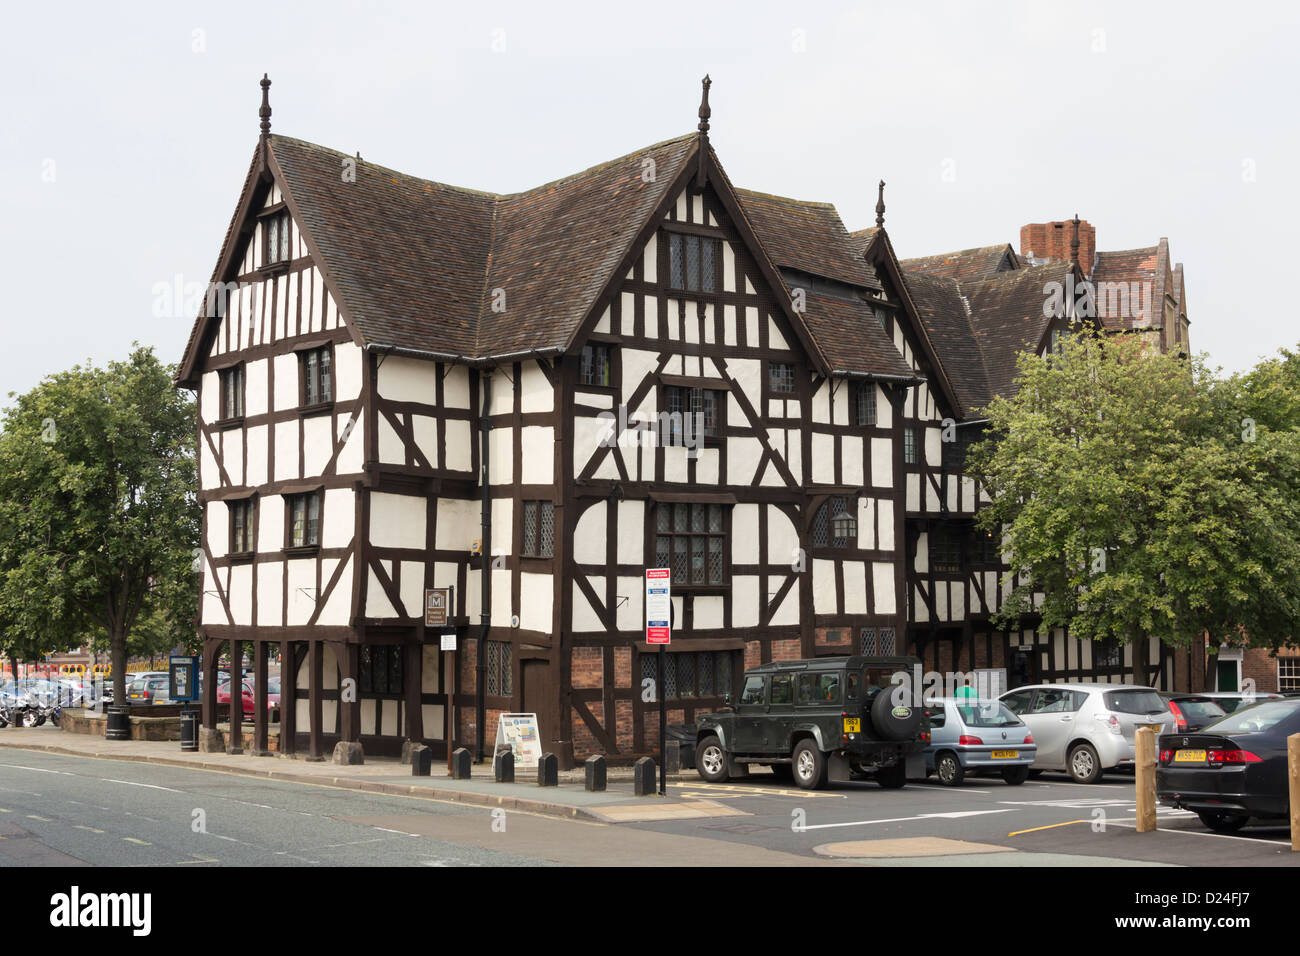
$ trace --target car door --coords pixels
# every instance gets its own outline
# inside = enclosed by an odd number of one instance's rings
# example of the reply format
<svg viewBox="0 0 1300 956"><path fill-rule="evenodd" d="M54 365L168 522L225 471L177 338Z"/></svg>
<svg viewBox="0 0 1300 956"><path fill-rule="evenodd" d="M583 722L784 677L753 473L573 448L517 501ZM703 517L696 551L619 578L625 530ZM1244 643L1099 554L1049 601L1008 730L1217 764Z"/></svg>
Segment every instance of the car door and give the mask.
<svg viewBox="0 0 1300 956"><path fill-rule="evenodd" d="M776 674L770 678L769 701L770 706L763 724L763 752L770 755L787 756L792 752L790 743L794 719L794 688L795 674Z"/></svg>
<svg viewBox="0 0 1300 956"><path fill-rule="evenodd" d="M767 702L767 677L763 675L747 675L742 689L741 695L735 708L735 739L727 743L727 749L733 753L758 753L763 749L763 728Z"/></svg>
<svg viewBox="0 0 1300 956"><path fill-rule="evenodd" d="M1074 734L1077 712L1085 695L1064 688L1041 687L1036 690L1029 712L1020 716L1030 729L1038 749L1035 764L1047 767L1064 768L1066 759L1066 748Z"/></svg>

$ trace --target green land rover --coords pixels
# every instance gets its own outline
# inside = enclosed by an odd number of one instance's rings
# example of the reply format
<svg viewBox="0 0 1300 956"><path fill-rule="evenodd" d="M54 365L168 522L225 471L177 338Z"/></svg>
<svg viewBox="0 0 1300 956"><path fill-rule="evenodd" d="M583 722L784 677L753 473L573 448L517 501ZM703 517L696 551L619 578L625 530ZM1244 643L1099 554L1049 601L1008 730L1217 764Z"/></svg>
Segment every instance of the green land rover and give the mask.
<svg viewBox="0 0 1300 956"><path fill-rule="evenodd" d="M751 765L764 765L803 788L817 789L829 781L848 781L853 774L873 777L883 788L900 788L909 777L925 777L924 751L929 741L929 721L923 707L915 705L908 680L921 664L916 658L850 656L774 662L745 671L740 697L726 712L703 715L697 721L696 767L701 776L712 783L745 776Z"/></svg>

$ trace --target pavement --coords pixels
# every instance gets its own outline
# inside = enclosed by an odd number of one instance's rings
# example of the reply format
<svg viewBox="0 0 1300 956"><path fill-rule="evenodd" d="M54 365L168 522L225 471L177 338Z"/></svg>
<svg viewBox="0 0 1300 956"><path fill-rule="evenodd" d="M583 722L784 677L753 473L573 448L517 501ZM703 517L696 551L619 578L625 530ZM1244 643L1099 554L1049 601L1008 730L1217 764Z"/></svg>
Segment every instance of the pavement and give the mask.
<svg viewBox="0 0 1300 956"><path fill-rule="evenodd" d="M363 765L343 765L276 754L265 757L181 751L177 741L110 741L98 736L65 732L51 726L35 728L7 727L0 731L0 748L27 749L62 755L117 760L246 775L296 783L321 784L360 791L502 808L573 819L607 823L645 822L733 815L742 812L708 799L653 795L638 797L634 794L631 768L608 767L606 791L587 792L584 769L559 772L559 787L542 787L529 777L531 771L517 770L515 784L496 783L491 762L471 765L471 779L461 780L448 776L445 765L435 762L430 777L413 776L411 766L394 758L368 757ZM668 774L668 781L699 780L696 772Z"/></svg>

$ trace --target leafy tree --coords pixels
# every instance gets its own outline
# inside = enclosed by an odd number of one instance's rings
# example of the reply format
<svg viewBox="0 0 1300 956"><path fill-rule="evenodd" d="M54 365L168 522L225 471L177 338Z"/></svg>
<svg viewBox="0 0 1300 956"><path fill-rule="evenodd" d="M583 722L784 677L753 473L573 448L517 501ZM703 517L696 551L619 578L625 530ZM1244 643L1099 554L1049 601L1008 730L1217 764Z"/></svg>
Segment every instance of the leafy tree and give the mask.
<svg viewBox="0 0 1300 956"><path fill-rule="evenodd" d="M172 386L172 370L160 364L151 349L136 347L128 359L100 369L89 365L52 375L6 410L0 442L0 622L45 649L75 647L96 636L106 637L111 657L115 701L124 702L127 653L146 651L161 632L192 633L197 595L191 556L199 538L200 514L195 492L194 411L192 399Z"/></svg>
<svg viewBox="0 0 1300 956"><path fill-rule="evenodd" d="M988 409L991 438L972 449L969 466L994 499L979 520L987 530L1001 527L1017 584L996 622L1011 627L1027 615L1039 614L1043 631L1067 626L1075 637L1133 641L1137 664L1145 664L1146 635L1175 646L1192 644L1205 633L1248 636L1253 643L1272 646L1290 641L1300 617L1300 432L1242 425L1251 394L1300 401L1300 394L1285 391L1280 374L1264 382L1219 382L1202 361L1149 352L1136 337L1065 336L1060 351L1047 357L1026 354L1019 359L1020 387L1013 397L995 399Z"/></svg>

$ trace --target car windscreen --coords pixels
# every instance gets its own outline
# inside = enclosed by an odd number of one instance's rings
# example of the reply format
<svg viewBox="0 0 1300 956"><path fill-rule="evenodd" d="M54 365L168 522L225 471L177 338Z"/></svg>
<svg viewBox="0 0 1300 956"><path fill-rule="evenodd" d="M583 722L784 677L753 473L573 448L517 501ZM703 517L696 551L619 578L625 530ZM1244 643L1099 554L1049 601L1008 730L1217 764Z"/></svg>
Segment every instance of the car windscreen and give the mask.
<svg viewBox="0 0 1300 956"><path fill-rule="evenodd" d="M958 702L956 708L967 727L998 728L1020 726L1023 722L1000 701L975 701L970 703Z"/></svg>
<svg viewBox="0 0 1300 956"><path fill-rule="evenodd" d="M1202 731L1225 734L1244 733L1254 733L1268 730L1285 721L1291 722L1300 715L1300 701L1290 700L1278 700L1264 702L1248 707L1244 707L1205 727Z"/></svg>
<svg viewBox="0 0 1300 956"><path fill-rule="evenodd" d="M1196 720L1215 720L1225 715L1226 711L1214 701L1208 698L1195 698L1189 699L1176 700L1175 703L1186 717Z"/></svg>
<svg viewBox="0 0 1300 956"><path fill-rule="evenodd" d="M1108 710L1124 714L1147 715L1162 713L1168 710L1166 703L1155 690L1127 690L1109 691L1104 694L1105 705Z"/></svg>

